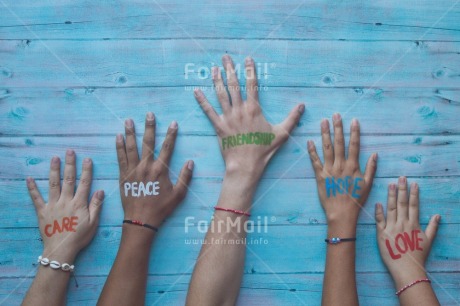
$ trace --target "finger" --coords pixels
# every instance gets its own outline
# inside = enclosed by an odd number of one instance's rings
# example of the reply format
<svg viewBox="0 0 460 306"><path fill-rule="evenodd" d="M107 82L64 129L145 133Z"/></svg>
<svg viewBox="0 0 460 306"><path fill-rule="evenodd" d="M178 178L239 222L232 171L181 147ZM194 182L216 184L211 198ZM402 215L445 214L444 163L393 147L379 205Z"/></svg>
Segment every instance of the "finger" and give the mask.
<svg viewBox="0 0 460 306"><path fill-rule="evenodd" d="M134 123L132 119L128 119L125 121L125 125L126 145L125 143L128 165L128 169L133 169L137 166L139 162L139 158L136 141Z"/></svg>
<svg viewBox="0 0 460 306"><path fill-rule="evenodd" d="M174 191L180 201L184 199L188 189L192 176L193 171L194 163L192 160L188 160L182 168L177 182L175 186L174 187Z"/></svg>
<svg viewBox="0 0 460 306"><path fill-rule="evenodd" d="M343 130L343 125L342 120L340 114L336 113L333 115L334 137L334 164L342 165L345 161L345 148Z"/></svg>
<svg viewBox="0 0 460 306"><path fill-rule="evenodd" d="M398 181L398 185L397 206L397 220L398 222L402 222L408 219L408 200L407 185L407 181L406 177L400 177Z"/></svg>
<svg viewBox="0 0 460 306"><path fill-rule="evenodd" d="M224 67L226 73L227 79L227 86L231 99L231 103L233 107L238 107L242 105L242 100L241 93L238 80L236 74L236 73L232 59L229 55L225 54L222 58L223 67Z"/></svg>
<svg viewBox="0 0 460 306"><path fill-rule="evenodd" d="M102 190L97 190L93 195L89 205L90 222L97 225L99 223L99 219L103 201L104 199L104 191Z"/></svg>
<svg viewBox="0 0 460 306"><path fill-rule="evenodd" d="M222 108L223 113L227 113L231 110L231 106L228 93L225 87L219 67L213 67L212 70L212 77L217 96L220 104Z"/></svg>
<svg viewBox="0 0 460 306"><path fill-rule="evenodd" d="M334 150L332 145L330 131L329 122L327 119L323 119L321 123L322 144L324 160L324 164L326 167L330 167L333 165L334 161Z"/></svg>
<svg viewBox="0 0 460 306"><path fill-rule="evenodd" d="M206 98L203 93L200 89L195 89L194 92L195 97L198 102L210 121L213 125L216 130L218 126L219 116L211 105Z"/></svg>
<svg viewBox="0 0 460 306"><path fill-rule="evenodd" d="M176 137L177 137L178 125L176 121L173 121L170 125L168 129L167 134L162 146L158 159L164 167L169 167L169 163L174 149Z"/></svg>
<svg viewBox="0 0 460 306"><path fill-rule="evenodd" d="M118 162L120 174L120 178L125 176L127 171L128 171L128 165L126 153L125 144L122 134L117 134L116 139L116 147Z"/></svg>
<svg viewBox="0 0 460 306"><path fill-rule="evenodd" d="M385 218L383 210L382 204L378 203L376 203L375 208L375 217L377 229L377 232L380 232L385 229L386 225Z"/></svg>
<svg viewBox="0 0 460 306"><path fill-rule="evenodd" d="M56 203L59 199L61 190L60 189L60 161L59 157L55 156L54 156L51 161L50 165L49 180L49 202L52 203Z"/></svg>
<svg viewBox="0 0 460 306"><path fill-rule="evenodd" d="M396 223L397 219L397 203L396 205L397 200L396 185L394 184L390 184L388 190L387 209L387 213L386 224L393 225Z"/></svg>
<svg viewBox="0 0 460 306"><path fill-rule="evenodd" d="M316 178L318 179L319 174L322 170L322 166L323 167L320 159L317 153L315 145L313 141L309 140L307 144L307 146L310 158L315 174Z"/></svg>
<svg viewBox="0 0 460 306"><path fill-rule="evenodd" d="M430 245L432 244L436 236L440 220L441 220L441 216L439 215L435 215L433 216L432 216L427 227L425 231L425 233L430 243Z"/></svg>
<svg viewBox="0 0 460 306"><path fill-rule="evenodd" d="M409 203L409 219L411 223L418 225L419 223L419 191L418 184L416 183L412 183L410 188Z"/></svg>
<svg viewBox="0 0 460 306"><path fill-rule="evenodd" d="M91 159L86 157L83 161L82 171L76 193L75 197L79 199L80 199L80 203L85 203L86 205L90 192L92 179L93 169L93 164Z"/></svg>
<svg viewBox="0 0 460 306"><path fill-rule="evenodd" d="M347 163L348 163L352 164L355 169L359 168L359 163L360 141L360 127L359 123L357 119L353 119L352 122L350 132L349 150L348 155Z"/></svg>
<svg viewBox="0 0 460 306"><path fill-rule="evenodd" d="M45 203L41 194L38 189L34 179L30 177L28 177L26 181L29 193L30 196L37 211L37 212L43 208L44 208L46 204Z"/></svg>
<svg viewBox="0 0 460 306"><path fill-rule="evenodd" d="M71 199L73 196L75 191L76 171L76 156L74 151L72 150L67 150L65 160L64 177L61 195L61 197L66 197L64 198Z"/></svg>
<svg viewBox="0 0 460 306"><path fill-rule="evenodd" d="M373 153L369 158L367 162L364 174L364 179L367 187L368 186L372 186L373 180L374 179L377 168L378 153Z"/></svg>
<svg viewBox="0 0 460 306"><path fill-rule="evenodd" d="M259 105L258 94L258 86L256 70L254 62L252 58L248 56L245 60L246 80L246 88L247 102L252 104Z"/></svg>
<svg viewBox="0 0 460 306"><path fill-rule="evenodd" d="M153 160L153 156L155 144L155 120L154 115L152 112L148 112L146 116L145 126L145 130L143 139L142 152L142 160L145 161L149 161Z"/></svg>
<svg viewBox="0 0 460 306"><path fill-rule="evenodd" d="M285 136L282 140L286 140L298 123L302 114L303 114L305 109L305 105L303 104L299 104L292 109L289 114L284 121L277 125L278 129L281 131L281 135Z"/></svg>

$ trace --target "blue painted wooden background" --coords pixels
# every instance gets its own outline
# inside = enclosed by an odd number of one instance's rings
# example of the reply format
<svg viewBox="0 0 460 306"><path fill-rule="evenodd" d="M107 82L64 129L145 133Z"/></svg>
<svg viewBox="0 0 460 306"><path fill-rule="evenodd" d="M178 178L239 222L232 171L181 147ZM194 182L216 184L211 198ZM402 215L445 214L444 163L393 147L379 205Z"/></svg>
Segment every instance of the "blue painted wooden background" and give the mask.
<svg viewBox="0 0 460 306"><path fill-rule="evenodd" d="M184 218L192 215L196 221L209 220L220 189L223 167L214 132L190 92L194 86L203 86L213 104L218 108L207 69L220 62L221 54L228 53L240 64L248 54L261 64L261 103L270 122L279 122L297 102L306 102L307 109L292 137L270 164L260 185L253 215L269 218L269 233L251 234L250 238L267 240L267 245L249 245L239 303L243 305L319 305L324 267L326 223L317 197L313 173L305 148L307 139L319 140L320 119L341 111L347 126L355 116L360 119L363 132L361 161L363 165L371 152L379 152L379 166L370 198L359 220L357 248L357 277L360 300L363 305L398 305L391 280L378 254L373 217L373 203L386 200L386 185L404 174L421 185L421 221L425 226L431 214L440 213L443 218L427 267L436 292L443 305L458 305L460 301L460 123L460 2L455 0L421 1L380 0L372 1L234 1L218 3L211 0L192 2L158 0L114 1L22 1L0 0L0 196L0 304L13 305L21 301L37 269L32 265L42 248L33 207L28 196L24 180L29 175L37 178L42 191L46 195L48 165L52 155L64 156L65 148L75 148L80 166L83 157L92 156L95 166L94 190L102 187L107 193L100 227L94 241L79 257L77 275L81 287L70 286L69 304L95 304L116 254L120 238L121 206L117 188L118 171L114 145L115 134L123 131L122 119L132 117L141 128L146 111L155 111L161 141L171 120L177 120L181 126L171 170L178 172L185 159L195 159L196 169L190 191L184 203L162 228L152 253L147 294L148 304L184 304L189 279L201 245L186 244L185 239L198 239L204 236L196 227L184 234Z"/></svg>

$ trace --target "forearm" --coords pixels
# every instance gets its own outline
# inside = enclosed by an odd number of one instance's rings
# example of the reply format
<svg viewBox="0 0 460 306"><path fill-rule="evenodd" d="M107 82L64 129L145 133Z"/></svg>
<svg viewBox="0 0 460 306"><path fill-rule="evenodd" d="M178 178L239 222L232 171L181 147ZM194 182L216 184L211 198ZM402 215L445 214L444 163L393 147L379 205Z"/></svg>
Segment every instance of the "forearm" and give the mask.
<svg viewBox="0 0 460 306"><path fill-rule="evenodd" d="M342 242L335 245L328 244L327 249L326 266L323 286L322 305L342 305L359 305L358 300L355 275L355 242ZM356 226L354 222L350 224L329 224L327 237L351 238L356 237Z"/></svg>
<svg viewBox="0 0 460 306"><path fill-rule="evenodd" d="M246 244L241 242L247 237L244 225L249 216L236 214L231 212L216 210L206 236L205 243L202 247L192 278L187 299L187 305L234 305L238 295L243 273ZM252 202L253 195L257 185L258 176L241 175L237 173L227 173L224 178L222 189L217 205L219 207L249 212Z"/></svg>
<svg viewBox="0 0 460 306"><path fill-rule="evenodd" d="M124 224L121 242L116 259L105 284L97 305L143 305L145 301L146 287L150 250L153 242L154 234L150 229L128 224Z"/></svg>
<svg viewBox="0 0 460 306"><path fill-rule="evenodd" d="M43 266L38 263L39 266L37 274L32 284L23 301L22 305L66 305L66 298L67 288L70 277L70 272L66 272L59 269L55 270L49 266ZM74 264L75 254L64 254L57 251L53 252L49 252L45 250L43 253L43 257L49 259L50 261L55 260L62 264L67 263L72 265Z"/></svg>

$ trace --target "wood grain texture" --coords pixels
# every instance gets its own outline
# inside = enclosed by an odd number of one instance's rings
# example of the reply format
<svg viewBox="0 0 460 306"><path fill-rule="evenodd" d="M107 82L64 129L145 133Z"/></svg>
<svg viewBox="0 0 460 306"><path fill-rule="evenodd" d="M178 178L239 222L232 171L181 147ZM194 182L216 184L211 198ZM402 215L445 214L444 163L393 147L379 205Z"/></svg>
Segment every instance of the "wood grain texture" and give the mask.
<svg viewBox="0 0 460 306"><path fill-rule="evenodd" d="M326 224L325 217L317 195L315 179L263 179L256 193L252 213L254 221L267 222L270 226L281 225L315 225ZM460 177L450 178L419 178L409 179L409 183L418 182L420 189L420 223L427 223L432 215L439 213L442 217L442 224L458 224L460 219L458 206L460 193ZM189 221L195 224L201 220L210 220L213 213L213 207L218 200L222 179L200 178L194 178L189 188L188 194L184 201L167 221L166 226L184 227L186 217L194 217ZM10 214L0 214L0 224L6 228L29 228L38 226L34 208L23 180L0 180L0 192L3 196L3 209ZM119 226L123 215L117 180L103 180L94 180L92 190L105 189L106 196L99 226ZM359 224L375 225L374 216L374 204L378 202L386 203L388 183L397 181L397 177L389 178L375 179L371 193L359 219ZM48 199L48 180L38 180L37 184L45 200Z"/></svg>
<svg viewBox="0 0 460 306"><path fill-rule="evenodd" d="M259 84L263 86L342 87L346 86L397 87L434 87L445 88L458 87L460 79L460 42L425 42L417 44L411 41L395 41L391 42L373 41L303 41L281 40L175 40L59 41L44 41L32 40L28 43L18 40L3 40L0 46L0 81L3 87L52 87L75 86L89 87L96 86L114 87L141 86L198 86L211 85L210 70L213 65L221 65L221 56L226 53L232 54L235 63L243 64L246 56L251 55L257 63L261 63ZM239 73L241 80L244 73Z"/></svg>
<svg viewBox="0 0 460 306"><path fill-rule="evenodd" d="M269 273L324 272L326 245L324 239L327 233L327 225L303 225L273 226L248 234L245 264L244 271L255 271L259 273ZM189 227L187 233L184 226L174 227L163 226L155 241L150 259L149 273L161 275L180 273L190 273L198 256L206 230L203 226ZM2 276L15 277L27 275L42 249L39 231L35 228L28 229L2 229L2 235L0 239L0 251L3 255L1 261L0 272ZM121 227L101 227L98 231L90 246L79 255L75 264L78 268L78 275L108 275L116 255L121 235ZM447 224L440 227L426 266L429 272L446 272L457 271L460 261L460 257L454 245L457 240L460 229L460 224ZM357 232L357 254L356 259L357 265L356 270L362 272L385 272L386 269L380 258L376 241L375 225L359 225Z"/></svg>
<svg viewBox="0 0 460 306"><path fill-rule="evenodd" d="M79 289L70 284L69 305L95 305L118 249L122 216L118 187L118 169L114 146L115 134L123 131L123 119L133 118L141 137L145 112L154 111L157 119L157 154L171 120L179 121L179 135L171 166L173 180L185 161L192 158L195 162L194 178L185 201L162 227L150 260L147 304L183 305L190 277L204 235L198 221L209 221L219 194L224 167L212 127L194 99L192 89L201 86L212 104L220 111L210 79L209 68L220 63L222 54L231 54L238 65L250 54L258 64L261 104L270 123L280 122L294 105L305 101L307 108L292 137L270 164L257 191L252 220L268 223L266 232L249 234L253 242L260 239L268 244L249 245L239 305L318 305L321 297L324 266L326 223L317 195L315 181L306 150L306 141L312 138L320 148L319 122L337 112L343 114L346 133L352 118L360 119L362 134L360 162L363 167L370 153L379 152L379 166L370 197L359 219L357 250L357 282L361 305L398 305L392 282L379 256L375 238L374 202L386 202L387 186L401 174L420 184L420 218L423 229L432 214L442 214L442 223L426 267L442 305L460 305L460 209L460 3L449 0L400 1L396 0L357 1L234 1L223 3L207 0L189 2L164 0L107 1L19 1L5 0L0 3L0 247L0 305L18 305L29 287L36 269L33 265L42 248L35 213L25 186L26 176L35 177L46 199L49 161L54 154L63 157L66 148L76 149L79 169L84 156L93 158L95 169L93 190L104 189L107 194L97 235L77 261ZM186 217L194 224L185 232Z"/></svg>
<svg viewBox="0 0 460 306"><path fill-rule="evenodd" d="M323 274L298 273L294 274L255 274L244 274L238 305L258 305L262 302L266 305L318 305L321 297ZM146 305L184 305L190 274L183 275L159 276L148 276ZM385 273L357 273L357 280L359 299L362 305L399 305L395 296L391 278ZM95 305L106 278L105 276L78 276L79 287L75 288L73 282L69 287L68 305ZM459 280L453 273L437 273L430 273L433 280L442 280L442 288L437 282L433 281L433 287L443 306L457 305L460 294L458 290ZM4 303L11 305L19 304L31 283L31 278L0 278L0 296L4 297Z"/></svg>
<svg viewBox="0 0 460 306"><path fill-rule="evenodd" d="M458 40L460 12L459 7L454 5L455 1L445 0L433 2L428 0L414 2L391 0L367 1L349 0L331 3L319 0L307 1L233 1L229 3L222 3L209 0L183 4L165 0L157 1L140 0L126 2L121 0L111 1L109 7L105 2L81 1L64 1L32 3L20 1L6 0L2 2L9 8L0 11L0 37L34 39L35 35L43 39L122 39L145 38L155 39L168 38L219 38L248 39L253 38L272 39L277 38L301 40L309 39L400 40Z"/></svg>
<svg viewBox="0 0 460 306"><path fill-rule="evenodd" d="M48 177L49 161L53 155L58 155L63 160L66 148L71 148L75 150L77 155L77 165L80 170L83 157L92 157L94 164L94 177L99 179L104 178L118 179L118 168L115 147L115 135L111 136L85 137L0 137L0 156L3 162L0 166L0 178L7 179L23 179L30 175L40 180ZM363 171L367 160L373 152L379 152L379 166L375 177L393 177L401 175L430 177L431 176L458 176L460 172L460 136L437 136L362 136L361 143L360 163ZM199 136L181 135L180 127L170 168L174 176L188 159L193 159L197 165L194 171L194 177L223 177L224 164L219 152L218 142L214 136ZM285 179L292 178L312 178L314 175L306 148L306 139L312 139L317 143L318 153L322 156L320 135L310 137L294 136L282 147L267 168L264 177ZM159 136L156 142L155 156L158 156L164 136ZM138 138L137 144L142 143L142 139ZM139 130L144 127L139 123ZM120 132L124 131L120 126Z"/></svg>
<svg viewBox="0 0 460 306"><path fill-rule="evenodd" d="M78 87L58 88L9 88L0 89L0 117L3 127L0 131L3 135L95 135L120 133L123 124L123 120L130 117L141 125L148 110L157 113L157 132L163 135L171 121L176 120L180 125L180 134L215 135L214 130L194 99L191 88L148 87L136 88L82 88ZM455 89L411 88L297 88L270 87L260 92L260 99L264 112L272 123L280 123L293 107L300 102L306 103L306 111L294 132L295 135L310 133L316 136L319 131L319 123L322 118L330 118L334 112L341 112L347 126L353 118L359 118L361 125L361 132L365 134L415 134L460 133L460 126L458 116L460 109L460 91ZM203 90L219 113L221 112L214 90L206 86ZM143 133L142 128L138 132Z"/></svg>

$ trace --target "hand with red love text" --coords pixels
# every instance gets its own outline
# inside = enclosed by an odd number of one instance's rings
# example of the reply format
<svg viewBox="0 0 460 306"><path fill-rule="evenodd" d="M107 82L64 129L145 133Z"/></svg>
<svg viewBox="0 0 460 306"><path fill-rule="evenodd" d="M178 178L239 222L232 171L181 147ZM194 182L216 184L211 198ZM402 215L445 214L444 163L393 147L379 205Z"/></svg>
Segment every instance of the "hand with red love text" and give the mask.
<svg viewBox="0 0 460 306"><path fill-rule="evenodd" d="M174 121L170 124L158 158L154 161L155 135L155 118L153 113L149 112L146 117L141 157L139 157L136 142L134 123L131 119L126 120L125 125L126 141L120 133L116 138L116 145L120 174L120 190L125 219L138 221L158 228L162 223L175 209L185 196L192 176L193 161L187 161L182 168L176 185L172 184L169 174L169 165L173 152L178 130L178 124Z"/></svg>
<svg viewBox="0 0 460 306"><path fill-rule="evenodd" d="M75 193L76 179L76 153L72 150L68 150L65 159L64 177L61 190L60 171L60 161L59 157L53 157L51 161L49 177L49 197L48 204L46 204L36 185L35 181L29 177L27 181L28 190L35 206L38 218L40 231L44 246L43 257L63 263L73 264L75 258L79 251L85 247L92 239L97 229L101 207L104 197L104 192L100 190L94 193L89 204L88 201L92 180L92 172L93 165L91 159L87 158L84 159L82 172L77 190Z"/></svg>
<svg viewBox="0 0 460 306"><path fill-rule="evenodd" d="M388 190L387 213L386 218L381 204L377 202L375 213L377 232L377 237L380 253L383 260L393 278L397 291L414 281L421 279L426 279L427 275L424 266L425 262L429 254L436 235L440 219L440 215L433 215L425 231L422 230L419 221L419 187L417 183L412 183L408 195L407 180L405 177L400 177L397 184L390 184ZM402 297L408 293L402 293ZM416 285L422 287L424 285Z"/></svg>

